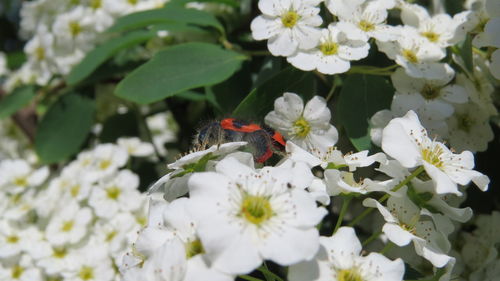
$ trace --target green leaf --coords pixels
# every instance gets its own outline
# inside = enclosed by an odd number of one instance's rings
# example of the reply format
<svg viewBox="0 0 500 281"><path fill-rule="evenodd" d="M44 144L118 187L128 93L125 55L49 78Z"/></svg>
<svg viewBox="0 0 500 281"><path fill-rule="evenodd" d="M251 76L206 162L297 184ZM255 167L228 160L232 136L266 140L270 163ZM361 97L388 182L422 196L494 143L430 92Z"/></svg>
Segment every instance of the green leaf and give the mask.
<svg viewBox="0 0 500 281"><path fill-rule="evenodd" d="M236 0L172 0L169 4L173 3L178 4L184 5L188 3L194 2L209 3L216 3L225 4L232 7L238 7L240 6L240 2Z"/></svg>
<svg viewBox="0 0 500 281"><path fill-rule="evenodd" d="M19 51L17 52L8 53L7 56L7 65L9 69L13 70L17 69L22 66L22 65L27 59L26 54L23 52L25 51Z"/></svg>
<svg viewBox="0 0 500 281"><path fill-rule="evenodd" d="M173 5L168 5L163 8L138 12L119 18L112 27L108 28L108 32L119 32L146 27L153 24L164 23L178 23L191 24L206 27L212 27L219 31L222 34L224 34L224 28L221 24L212 14L202 11L193 9L189 9Z"/></svg>
<svg viewBox="0 0 500 281"><path fill-rule="evenodd" d="M69 85L77 84L94 72L98 67L117 53L122 50L139 44L148 40L156 35L156 32L140 30L138 31L134 31L117 38L113 38L98 46L86 55L84 59L75 67L71 71L66 80Z"/></svg>
<svg viewBox="0 0 500 281"><path fill-rule="evenodd" d="M467 34L466 38L463 43L460 49L460 54L464 62L466 69L470 72L474 71L473 70L473 62L472 43L472 36L469 34Z"/></svg>
<svg viewBox="0 0 500 281"><path fill-rule="evenodd" d="M118 84L116 91L116 95L125 99L133 101L142 104L146 104L161 100L185 91L199 87L212 85L221 82L228 78L240 68L241 63L246 57L236 52L225 50L213 44L201 43L187 43L185 44L177 45L159 52L149 61L134 71Z"/></svg>
<svg viewBox="0 0 500 281"><path fill-rule="evenodd" d="M54 163L66 159L79 151L89 132L93 123L95 108L94 102L90 99L78 95L74 93L70 93L63 96L49 108L38 127L35 139L35 149L43 163Z"/></svg>
<svg viewBox="0 0 500 281"><path fill-rule="evenodd" d="M0 120L10 116L28 104L29 104L32 99L35 95L35 86L24 86L15 89L12 93L4 97L0 102Z"/></svg>
<svg viewBox="0 0 500 281"><path fill-rule="evenodd" d="M250 92L246 98L241 102L233 112L233 115L240 118L262 118L269 112L273 110L274 100L283 95L283 93L288 91L300 94L311 91L311 84L313 76L312 72L303 72L292 67L288 67L261 84Z"/></svg>
<svg viewBox="0 0 500 281"><path fill-rule="evenodd" d="M99 139L104 143L109 142L115 142L120 137L128 137L139 136L139 126L135 112L128 112L124 114L118 114L111 116L104 121L102 130L99 135Z"/></svg>
<svg viewBox="0 0 500 281"><path fill-rule="evenodd" d="M339 122L345 129L349 138L358 151L369 149L371 148L371 142L369 134L369 119L378 111L384 109L389 108L391 103L394 90L389 82L385 78L378 76L359 74L352 74L346 79L341 91L336 110Z"/></svg>

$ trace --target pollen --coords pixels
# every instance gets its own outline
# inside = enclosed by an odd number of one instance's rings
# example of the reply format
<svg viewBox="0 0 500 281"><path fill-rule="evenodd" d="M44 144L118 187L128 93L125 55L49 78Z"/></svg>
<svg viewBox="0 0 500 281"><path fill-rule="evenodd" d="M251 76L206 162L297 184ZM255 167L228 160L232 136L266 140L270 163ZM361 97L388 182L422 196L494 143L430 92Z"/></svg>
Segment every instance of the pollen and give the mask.
<svg viewBox="0 0 500 281"><path fill-rule="evenodd" d="M35 56L38 61L41 61L45 59L45 50L44 48L39 46L35 50Z"/></svg>
<svg viewBox="0 0 500 281"><path fill-rule="evenodd" d="M15 178L13 182L14 184L15 185L24 187L28 185L28 183L26 177L17 177L19 178Z"/></svg>
<svg viewBox="0 0 500 281"><path fill-rule="evenodd" d="M241 215L248 221L256 225L259 225L271 218L273 214L273 212L268 198L260 196L254 196L248 195L243 201L241 207Z"/></svg>
<svg viewBox="0 0 500 281"><path fill-rule="evenodd" d="M427 162L439 168L443 167L444 164L441 158L441 156L444 152L442 148L441 147L437 145L433 145L432 147L429 147L422 149L421 153L422 155L422 159Z"/></svg>
<svg viewBox="0 0 500 281"><path fill-rule="evenodd" d="M327 56L332 55L334 55L338 53L338 49L339 45L337 43L333 42L324 42L326 43L322 43L319 48L322 53Z"/></svg>
<svg viewBox="0 0 500 281"><path fill-rule="evenodd" d="M475 121L470 115L464 114L458 114L457 117L457 127L461 130L466 132L469 133L473 126L475 122L473 121Z"/></svg>
<svg viewBox="0 0 500 281"><path fill-rule="evenodd" d="M283 25L288 28L291 28L295 26L299 18L299 15L295 12L293 11L289 11L282 15L281 20Z"/></svg>
<svg viewBox="0 0 500 281"><path fill-rule="evenodd" d="M91 0L90 3L90 7L95 10L96 10L102 7L102 0Z"/></svg>
<svg viewBox="0 0 500 281"><path fill-rule="evenodd" d="M19 237L16 235L11 235L6 237L6 242L11 244L15 244L19 241Z"/></svg>
<svg viewBox="0 0 500 281"><path fill-rule="evenodd" d="M352 268L348 269L343 269L336 272L337 273L337 277L336 279L340 281L363 281L363 279L356 268Z"/></svg>
<svg viewBox="0 0 500 281"><path fill-rule="evenodd" d="M362 20L358 23L358 27L362 30L366 32L367 32L371 31L375 29L375 25L374 24L364 20Z"/></svg>
<svg viewBox="0 0 500 281"><path fill-rule="evenodd" d="M425 84L420 93L426 100L432 100L440 96L440 88L429 84Z"/></svg>
<svg viewBox="0 0 500 281"><path fill-rule="evenodd" d="M294 122L293 127L295 135L296 135L302 138L306 137L309 133L311 129L311 127L308 121L307 121L302 117L300 118Z"/></svg>
<svg viewBox="0 0 500 281"><path fill-rule="evenodd" d="M94 273L92 268L88 266L83 266L80 270L78 274L79 277L83 280L90 280L94 278Z"/></svg>
<svg viewBox="0 0 500 281"><path fill-rule="evenodd" d="M79 34L81 33L82 29L80 24L76 21L71 21L69 24L69 29L72 36L75 37Z"/></svg>
<svg viewBox="0 0 500 281"><path fill-rule="evenodd" d="M67 253L67 252L66 248L62 247L63 248L54 248L53 253L53 257L61 259L65 257L66 257Z"/></svg>
<svg viewBox="0 0 500 281"><path fill-rule="evenodd" d="M114 186L106 189L106 193L108 197L109 198L113 200L117 200L120 195L121 191L118 187Z"/></svg>
<svg viewBox="0 0 500 281"><path fill-rule="evenodd" d="M12 269L11 273L11 277L14 279L19 279L21 277L24 272L24 268L18 265L15 265Z"/></svg>
<svg viewBox="0 0 500 281"><path fill-rule="evenodd" d="M79 194L80 190L80 185L77 184L77 185L72 186L69 191L70 191L70 193L72 197L75 197Z"/></svg>
<svg viewBox="0 0 500 281"><path fill-rule="evenodd" d="M405 49L402 52L403 57L407 59L409 62L414 63L414 64L419 62L417 56L413 50Z"/></svg>
<svg viewBox="0 0 500 281"><path fill-rule="evenodd" d="M205 252L202 244L200 240L198 239L197 238L196 240L186 243L185 247L186 251L186 256L188 259L199 254L203 254Z"/></svg>
<svg viewBox="0 0 500 281"><path fill-rule="evenodd" d="M61 227L61 231L66 232L68 232L72 230L74 225L74 221L70 220L71 221L65 221Z"/></svg>
<svg viewBox="0 0 500 281"><path fill-rule="evenodd" d="M436 33L432 31L428 31L426 32L422 32L421 35L427 38L429 41L434 43L438 41L440 36Z"/></svg>

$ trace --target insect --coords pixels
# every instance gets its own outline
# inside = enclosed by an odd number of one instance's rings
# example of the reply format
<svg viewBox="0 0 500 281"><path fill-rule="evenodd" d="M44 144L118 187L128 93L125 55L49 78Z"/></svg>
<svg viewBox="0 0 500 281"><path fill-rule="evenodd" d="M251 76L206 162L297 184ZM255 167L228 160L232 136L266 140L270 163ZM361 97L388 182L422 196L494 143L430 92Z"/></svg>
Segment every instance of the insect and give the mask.
<svg viewBox="0 0 500 281"><path fill-rule="evenodd" d="M234 118L226 118L219 121L213 121L201 127L194 139L194 145L196 149L205 149L210 146L217 145L228 142L245 141L251 149L257 163L262 163L269 159L274 153L284 151L285 147L285 141L281 134L266 126L257 124Z"/></svg>

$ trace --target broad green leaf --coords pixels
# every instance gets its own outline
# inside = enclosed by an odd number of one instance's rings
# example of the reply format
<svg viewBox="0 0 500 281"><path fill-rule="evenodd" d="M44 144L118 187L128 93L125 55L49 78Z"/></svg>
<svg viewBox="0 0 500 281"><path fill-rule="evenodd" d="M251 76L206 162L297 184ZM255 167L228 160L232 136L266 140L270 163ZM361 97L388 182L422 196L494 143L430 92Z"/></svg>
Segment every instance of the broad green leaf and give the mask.
<svg viewBox="0 0 500 281"><path fill-rule="evenodd" d="M121 50L126 49L146 41L156 35L156 32L140 30L131 32L120 37L113 38L98 46L86 55L84 59L75 67L71 71L66 80L69 85L73 85L80 82L91 74L103 63Z"/></svg>
<svg viewBox="0 0 500 281"><path fill-rule="evenodd" d="M193 9L189 9L173 5L166 5L166 7L158 9L143 11L135 13L119 18L111 28L107 32L119 32L146 27L153 24L164 23L178 23L191 24L206 27L212 27L219 31L222 34L224 34L224 28L216 18L212 14L202 11Z"/></svg>
<svg viewBox="0 0 500 281"><path fill-rule="evenodd" d="M233 112L233 115L240 118L262 118L269 112L273 110L274 100L283 95L284 92L290 91L299 94L312 91L311 84L313 74L310 72L303 72L292 67L288 67L275 75L271 78L250 92L248 96L243 100Z"/></svg>
<svg viewBox="0 0 500 281"><path fill-rule="evenodd" d="M378 76L359 74L354 74L349 76L344 82L337 105L336 111L338 115L338 121L345 129L349 138L353 144L359 151L372 148L369 134L369 120L373 114L380 110L389 108L390 106L394 90L389 82L385 78Z"/></svg>
<svg viewBox="0 0 500 281"><path fill-rule="evenodd" d="M95 105L93 101L85 97L80 96L74 93L70 93L63 96L55 103L50 107L39 124L35 138L35 149L43 163L54 163L68 158L79 151L89 132L93 123L95 109Z"/></svg>
<svg viewBox="0 0 500 281"><path fill-rule="evenodd" d="M24 87L17 88L10 94L6 96L0 100L0 119L2 119L10 116L28 104L32 99L35 95L35 86L22 86Z"/></svg>
<svg viewBox="0 0 500 281"><path fill-rule="evenodd" d="M473 63L472 44L472 36L469 34L467 34L466 38L463 43L460 49L460 54L464 62L465 66L469 72L473 72Z"/></svg>
<svg viewBox="0 0 500 281"><path fill-rule="evenodd" d="M102 130L99 136L101 142L115 142L120 137L126 137L139 136L139 126L136 114L132 110L124 114L118 114L111 116L104 121Z"/></svg>
<svg viewBox="0 0 500 281"><path fill-rule="evenodd" d="M177 94L194 88L213 85L223 81L228 78L239 69L242 61L247 58L243 55L232 51L225 50L213 44L201 43L187 43L185 44L177 45L157 53L152 59L135 70L119 83L116 89L116 95L125 99L133 101L142 104L148 104Z"/></svg>

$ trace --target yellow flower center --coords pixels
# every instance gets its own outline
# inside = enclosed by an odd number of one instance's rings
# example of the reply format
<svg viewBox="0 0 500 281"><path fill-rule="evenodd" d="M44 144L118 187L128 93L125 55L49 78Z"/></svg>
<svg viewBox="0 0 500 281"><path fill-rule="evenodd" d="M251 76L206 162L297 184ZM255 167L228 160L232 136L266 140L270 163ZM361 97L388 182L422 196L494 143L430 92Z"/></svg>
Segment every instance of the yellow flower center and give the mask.
<svg viewBox="0 0 500 281"><path fill-rule="evenodd" d="M74 221L70 220L72 221L65 221L62 226L61 229L61 231L66 232L68 232L72 230L74 225Z"/></svg>
<svg viewBox="0 0 500 281"><path fill-rule="evenodd" d="M472 116L465 114L457 114L457 125L458 129L459 129L466 132L470 132L470 131L474 124L475 123L473 118L470 117Z"/></svg>
<svg viewBox="0 0 500 281"><path fill-rule="evenodd" d="M128 0L128 3L132 5L136 5L138 1L139 0Z"/></svg>
<svg viewBox="0 0 500 281"><path fill-rule="evenodd" d="M12 244L14 244L18 242L19 241L19 237L16 235L11 235L6 237L6 242Z"/></svg>
<svg viewBox="0 0 500 281"><path fill-rule="evenodd" d="M204 253L204 249L202 244L200 240L198 239L195 240L187 243L186 244L185 246L186 250L186 256L188 259L198 254L200 254Z"/></svg>
<svg viewBox="0 0 500 281"><path fill-rule="evenodd" d="M91 0L90 3L90 7L95 10L101 8L102 4L102 1L100 0Z"/></svg>
<svg viewBox="0 0 500 281"><path fill-rule="evenodd" d="M113 200L117 200L121 193L121 191L118 187L114 186L113 187L107 188L106 191L108 198L112 199Z"/></svg>
<svg viewBox="0 0 500 281"><path fill-rule="evenodd" d="M374 24L364 20L362 20L358 23L358 27L362 30L366 32L367 32L371 31L375 29L375 25Z"/></svg>
<svg viewBox="0 0 500 281"><path fill-rule="evenodd" d="M339 45L337 43L331 42L325 42L320 45L319 48L322 53L327 56L332 55L334 55L338 53L338 49Z"/></svg>
<svg viewBox="0 0 500 281"><path fill-rule="evenodd" d="M437 145L435 145L431 148L426 148L421 150L422 158L423 160L437 167L437 168L441 168L444 164L442 160L441 161L441 156L444 152L442 148Z"/></svg>
<svg viewBox="0 0 500 281"><path fill-rule="evenodd" d="M295 12L293 11L289 11L282 15L281 20L283 25L288 28L291 28L295 26L299 18L299 15Z"/></svg>
<svg viewBox="0 0 500 281"><path fill-rule="evenodd" d="M11 277L15 279L19 279L23 273L24 272L24 268L18 265L15 265L12 269L11 273Z"/></svg>
<svg viewBox="0 0 500 281"><path fill-rule="evenodd" d="M432 100L438 97L439 97L440 89L441 88L428 84L426 84L420 92L423 97L428 100Z"/></svg>
<svg viewBox="0 0 500 281"><path fill-rule="evenodd" d="M72 197L76 197L79 193L80 189L80 185L77 184L77 185L72 186L70 189L70 193Z"/></svg>
<svg viewBox="0 0 500 281"><path fill-rule="evenodd" d="M94 273L92 268L87 266L83 266L80 270L78 274L79 277L83 280L89 280L94 278Z"/></svg>
<svg viewBox="0 0 500 281"><path fill-rule="evenodd" d="M348 269L344 269L337 271L337 280L340 281L363 281L363 279L356 268L352 268Z"/></svg>
<svg viewBox="0 0 500 281"><path fill-rule="evenodd" d="M399 226L404 230L409 232L414 235L416 235L416 227L408 224L403 223L399 223Z"/></svg>
<svg viewBox="0 0 500 281"><path fill-rule="evenodd" d="M260 196L253 196L249 195L243 200L241 208L241 215L247 220L255 225L259 225L272 217L273 213L269 200L267 198Z"/></svg>
<svg viewBox="0 0 500 281"><path fill-rule="evenodd" d="M403 57L409 61L409 62L414 63L418 63L418 58L414 51L408 49L404 49L402 52Z"/></svg>
<svg viewBox="0 0 500 281"><path fill-rule="evenodd" d="M108 232L106 235L105 241L108 242L109 242L118 234L117 232L113 230L113 231Z"/></svg>
<svg viewBox="0 0 500 281"><path fill-rule="evenodd" d="M99 165L99 167L101 170L105 170L106 169L110 166L112 162L110 160L106 159L104 160L102 160Z"/></svg>
<svg viewBox="0 0 500 281"><path fill-rule="evenodd" d="M422 32L421 35L427 38L430 42L434 42L434 43L438 41L439 39L439 34L436 33L432 31L428 31L426 32Z"/></svg>
<svg viewBox="0 0 500 281"><path fill-rule="evenodd" d="M295 135L296 135L302 138L306 137L309 133L311 129L311 127L309 123L302 117L300 118L294 122L293 127Z"/></svg>
<svg viewBox="0 0 500 281"><path fill-rule="evenodd" d="M40 61L44 60L45 56L45 50L44 48L39 46L35 50L35 56L38 61Z"/></svg>
<svg viewBox="0 0 500 281"><path fill-rule="evenodd" d="M15 178L13 182L14 184L15 185L23 187L27 186L28 184L26 177L18 177L20 178Z"/></svg>
<svg viewBox="0 0 500 281"><path fill-rule="evenodd" d="M80 25L77 21L71 21L69 24L69 29L72 36L75 37L82 31L82 29Z"/></svg>
<svg viewBox="0 0 500 281"><path fill-rule="evenodd" d="M65 257L67 255L67 251L66 248L62 247L64 248L54 248L53 253L53 257L61 259Z"/></svg>

